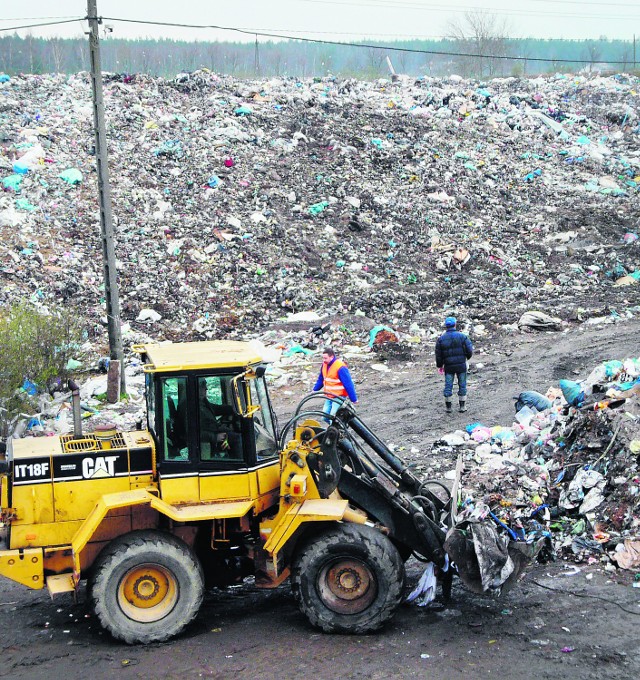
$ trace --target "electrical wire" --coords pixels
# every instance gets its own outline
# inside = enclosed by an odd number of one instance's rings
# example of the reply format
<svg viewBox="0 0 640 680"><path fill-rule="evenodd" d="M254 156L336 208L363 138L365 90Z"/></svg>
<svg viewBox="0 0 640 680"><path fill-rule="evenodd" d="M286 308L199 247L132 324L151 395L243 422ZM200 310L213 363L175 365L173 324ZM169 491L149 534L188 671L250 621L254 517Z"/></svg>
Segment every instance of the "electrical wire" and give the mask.
<svg viewBox="0 0 640 680"><path fill-rule="evenodd" d="M369 37L382 37L409 40L432 40L446 39L452 37L447 35L437 35L385 33L369 33ZM321 31L287 29L288 33L319 35L334 35L357 36L362 36L362 32ZM272 28L238 27L254 35L256 31L265 31L278 32L282 29Z"/></svg>
<svg viewBox="0 0 640 680"><path fill-rule="evenodd" d="M585 0L529 0L532 2L540 2L553 5L576 4L582 7L598 6L609 7L613 6L637 8L637 3L619 2L610 2L607 0L588 2ZM424 2L420 0L342 0L354 5L363 2L374 2L391 7L401 4L408 4L423 7L427 9L434 7L449 7L441 2L432 3L428 0ZM481 1L477 4L462 5L458 8L466 11L471 10L498 12L502 11L502 7L486 7ZM298 2L303 2L312 1L321 2L324 0L298 0ZM579 12L576 16L582 16ZM517 10L520 11L530 11L528 10Z"/></svg>
<svg viewBox="0 0 640 680"><path fill-rule="evenodd" d="M554 4L565 4L580 5L581 7L600 6L609 7L613 6L618 7L627 7L637 9L638 5L636 3L604 2L587 2L584 0L528 0L531 2L538 2Z"/></svg>
<svg viewBox="0 0 640 680"><path fill-rule="evenodd" d="M518 16L522 17L533 16L547 16L559 18L572 18L606 20L604 19L627 20L638 17L620 16L614 16L610 14L586 14L582 12L570 12L566 10L560 12L510 9L491 7L469 6L454 7L447 5L425 5L421 3L414 3L409 0L400 0L393 2L386 0L363 0L363 2L355 2L351 0L299 0L303 2L311 4L347 6L356 8L397 9L407 9L419 11L459 13L478 13L489 17L499 15Z"/></svg>
<svg viewBox="0 0 640 680"><path fill-rule="evenodd" d="M627 65L629 61L597 59L592 60L548 58L544 57L529 57L462 52L453 52L441 50L430 50L400 47L357 42L348 43L323 39L316 39L269 32L244 29L211 24L191 24L145 20L127 19L115 17L90 17L86 16L68 20L2 28L0 32L15 31L25 29L73 23L79 20L105 20L117 22L178 28L211 29L235 32L246 35L283 39L301 42L346 47L383 50L390 52L398 52L439 56L531 62L547 62L573 64L587 62L594 64Z"/></svg>
<svg viewBox="0 0 640 680"><path fill-rule="evenodd" d="M73 23L77 22L77 21L86 19L86 17L76 17L76 18L64 20L49 22L34 24L18 26L4 27L0 28L0 32L16 31L18 30L59 25Z"/></svg>
<svg viewBox="0 0 640 680"><path fill-rule="evenodd" d="M10 17L0 18L0 21L4 22L9 21L36 21L54 19L58 19L62 20L67 19L71 19L75 18L75 15L65 15L61 16L50 16L28 17Z"/></svg>
<svg viewBox="0 0 640 680"><path fill-rule="evenodd" d="M390 52L398 52L440 56L534 62L551 62L559 64L564 63L573 64L587 62L594 64L628 65L628 61L577 59L565 59L537 57L527 57L456 52L452 52L441 50L429 50L362 43L352 43L275 34L263 31L249 31L244 29L214 25L190 24L144 20L126 19L115 17L100 17L99 19L109 21L180 28L212 29L236 32L247 35L285 39L302 42L347 47L384 50ZM97 17L86 17L90 20L95 20Z"/></svg>
<svg viewBox="0 0 640 680"><path fill-rule="evenodd" d="M613 600L599 596L575 592L575 591L559 589L544 585L533 579L527 579L526 581L534 584L546 590L563 594L568 594L577 597L593 599L614 605L618 607L625 612L634 615L640 615L640 611L633 611L616 602Z"/></svg>

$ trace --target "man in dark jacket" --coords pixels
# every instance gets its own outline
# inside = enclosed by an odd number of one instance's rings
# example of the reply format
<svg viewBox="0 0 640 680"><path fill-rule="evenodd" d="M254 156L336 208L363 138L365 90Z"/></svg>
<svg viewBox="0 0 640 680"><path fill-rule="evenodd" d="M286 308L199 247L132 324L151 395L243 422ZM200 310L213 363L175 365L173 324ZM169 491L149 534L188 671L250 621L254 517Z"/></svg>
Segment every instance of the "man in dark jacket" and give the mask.
<svg viewBox="0 0 640 680"><path fill-rule="evenodd" d="M466 402L467 388L466 384L467 370L467 360L471 358L473 353L473 346L468 336L456 330L456 319L448 316L445 320L446 331L437 339L435 349L436 365L445 375L445 382L444 393L446 410L447 414L452 412L452 399L454 379L457 375L458 384L459 412L466 412Z"/></svg>

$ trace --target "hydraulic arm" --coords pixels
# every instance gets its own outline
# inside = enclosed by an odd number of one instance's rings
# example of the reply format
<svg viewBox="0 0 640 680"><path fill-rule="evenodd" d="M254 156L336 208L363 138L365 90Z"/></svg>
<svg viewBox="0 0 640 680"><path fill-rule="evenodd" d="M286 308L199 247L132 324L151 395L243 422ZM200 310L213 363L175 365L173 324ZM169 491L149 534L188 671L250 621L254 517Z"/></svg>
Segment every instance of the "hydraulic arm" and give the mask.
<svg viewBox="0 0 640 680"><path fill-rule="evenodd" d="M321 494L326 498L335 490L386 528L390 537L406 555L414 553L439 566L445 566L446 556L444 545L446 530L451 522L452 500L449 490L438 482L422 481L411 470L409 466L392 452L355 412L351 404L345 401L333 417L322 416L331 422L318 436L321 451L316 460L309 461ZM316 395L311 395L302 401L292 421L318 416L318 411L301 411L304 404ZM434 493L433 487L438 487L438 493Z"/></svg>

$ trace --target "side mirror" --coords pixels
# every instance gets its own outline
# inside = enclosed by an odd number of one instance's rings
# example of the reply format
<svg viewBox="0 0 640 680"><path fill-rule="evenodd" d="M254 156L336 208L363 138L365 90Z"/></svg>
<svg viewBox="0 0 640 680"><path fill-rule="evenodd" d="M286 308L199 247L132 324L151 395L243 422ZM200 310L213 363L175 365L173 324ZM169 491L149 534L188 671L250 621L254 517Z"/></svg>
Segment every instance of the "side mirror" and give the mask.
<svg viewBox="0 0 640 680"><path fill-rule="evenodd" d="M247 371L234 377L232 381L233 397L233 408L237 415L246 418L251 417L260 410L260 405L250 405L247 396L247 385L246 381L258 377L256 371L252 369L248 369Z"/></svg>

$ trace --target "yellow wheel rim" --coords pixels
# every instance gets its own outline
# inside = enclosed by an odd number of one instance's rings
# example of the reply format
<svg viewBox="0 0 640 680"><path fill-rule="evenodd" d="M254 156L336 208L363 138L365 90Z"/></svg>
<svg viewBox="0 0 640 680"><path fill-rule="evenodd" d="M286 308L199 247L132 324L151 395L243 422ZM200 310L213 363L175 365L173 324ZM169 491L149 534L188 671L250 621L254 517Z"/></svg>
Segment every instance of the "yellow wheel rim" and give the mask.
<svg viewBox="0 0 640 680"><path fill-rule="evenodd" d="M178 586L175 576L171 571L160 565L148 563L135 566L123 575L118 590L118 603L122 611L132 620L147 623L157 621L165 617L173 610L178 598Z"/></svg>

